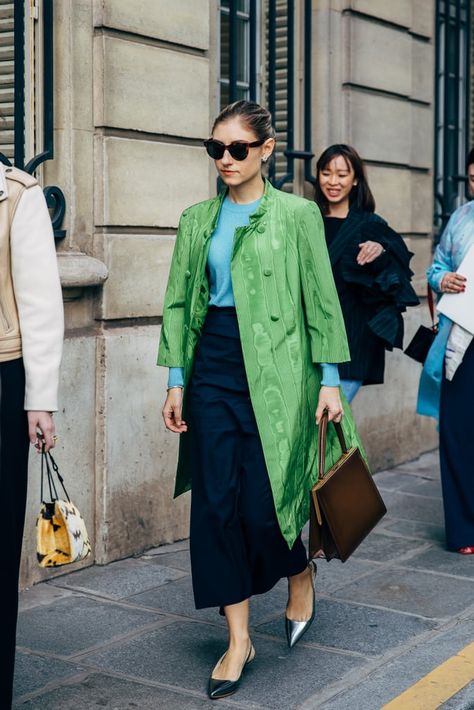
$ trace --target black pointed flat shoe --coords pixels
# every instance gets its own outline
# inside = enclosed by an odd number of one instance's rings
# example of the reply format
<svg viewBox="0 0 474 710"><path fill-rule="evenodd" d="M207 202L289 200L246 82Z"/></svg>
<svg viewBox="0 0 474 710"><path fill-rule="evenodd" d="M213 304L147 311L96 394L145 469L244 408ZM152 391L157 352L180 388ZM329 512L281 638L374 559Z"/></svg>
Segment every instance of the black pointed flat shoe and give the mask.
<svg viewBox="0 0 474 710"><path fill-rule="evenodd" d="M310 567L312 567L311 576L311 581L313 589L313 607L311 617L307 620L304 621L292 620L285 616L285 627L287 640L289 648L293 648L309 628L313 622L315 617L315 579L317 571L316 563L313 561L310 562Z"/></svg>
<svg viewBox="0 0 474 710"><path fill-rule="evenodd" d="M209 679L208 688L208 694L210 699L219 699L230 695L236 692L240 684L243 672L246 666L254 660L256 654L252 643L250 643L250 648L246 659L241 669L239 677L235 680L215 679L211 675ZM213 671L221 664L227 652L220 658Z"/></svg>

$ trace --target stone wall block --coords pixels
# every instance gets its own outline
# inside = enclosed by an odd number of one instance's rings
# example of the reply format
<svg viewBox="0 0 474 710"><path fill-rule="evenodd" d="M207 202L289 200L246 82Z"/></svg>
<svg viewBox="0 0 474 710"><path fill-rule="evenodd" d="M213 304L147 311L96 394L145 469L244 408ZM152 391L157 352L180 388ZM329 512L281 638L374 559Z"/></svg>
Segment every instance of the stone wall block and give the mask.
<svg viewBox="0 0 474 710"><path fill-rule="evenodd" d="M393 98L361 91L353 90L347 92L348 112L348 128L351 138L351 143L365 159L403 164L409 164L411 148L411 127L412 119L410 103L402 99Z"/></svg>
<svg viewBox="0 0 474 710"><path fill-rule="evenodd" d="M411 177L409 169L401 169L378 166L368 166L367 171L370 186L376 201L376 212L386 219L392 228L401 233L409 233L411 229L411 199L410 195L411 183Z"/></svg>
<svg viewBox="0 0 474 710"><path fill-rule="evenodd" d="M434 89L435 67L434 44L418 40L413 38L411 44L411 54L412 60L411 64L412 84L412 89L411 98L421 101L432 103L434 99Z"/></svg>
<svg viewBox="0 0 474 710"><path fill-rule="evenodd" d="M96 157L98 164L103 163L103 171L98 167L96 171L99 184L96 191L96 225L139 226L172 228L177 227L180 215L185 207L208 198L209 170L209 160L203 148L157 142L111 137L99 137L96 146Z"/></svg>
<svg viewBox="0 0 474 710"><path fill-rule="evenodd" d="M104 563L136 553L147 548L187 537L189 513L187 495L176 501L172 500L177 456L178 437L166 431L162 420L161 411L166 392L167 369L155 366L160 330L159 326L147 326L106 331L104 335L104 396L105 458L107 465L104 474L103 496L102 545L99 555L99 562Z"/></svg>
<svg viewBox="0 0 474 710"><path fill-rule="evenodd" d="M433 228L434 194L433 196L433 177L431 172L412 171L411 176L411 190L410 194L412 219L411 222L411 232L421 234L427 234L432 232Z"/></svg>
<svg viewBox="0 0 474 710"><path fill-rule="evenodd" d="M343 0L345 8L351 9L358 12L408 28L412 22L412 7L418 0L397 0L395 3L390 0ZM422 2L429 2L429 0L420 0Z"/></svg>
<svg viewBox="0 0 474 710"><path fill-rule="evenodd" d="M99 36L96 40L96 55L103 63L103 71L97 70L103 82L102 86L103 106L99 103L96 115L96 125L129 129L186 137L207 137L210 123L209 78L208 59L187 53L182 53L146 44L140 44L119 38ZM186 105L192 106L192 120L188 111L178 97L186 97Z"/></svg>
<svg viewBox="0 0 474 710"><path fill-rule="evenodd" d="M410 46L412 41L409 35L404 31L378 24L363 18L346 16L345 20L349 25L350 46L348 74L345 80L363 86L409 96L411 92L411 67Z"/></svg>
<svg viewBox="0 0 474 710"><path fill-rule="evenodd" d="M431 107L414 104L411 105L411 155L410 164L415 167L429 169L433 165L434 153L434 140L433 115Z"/></svg>
<svg viewBox="0 0 474 710"><path fill-rule="evenodd" d="M167 0L114 0L103 0L102 7L97 9L95 19L97 24L101 24L124 31L204 50L209 48L209 0L180 0L174 3Z"/></svg>
<svg viewBox="0 0 474 710"><path fill-rule="evenodd" d="M171 258L175 242L175 237L166 235L111 235L105 237L106 243L107 263L110 275L104 287L102 303L102 318L107 319L162 316L163 311L164 292L166 288Z"/></svg>
<svg viewBox="0 0 474 710"><path fill-rule="evenodd" d="M430 236L424 237L415 237L405 237L405 241L409 250L414 253L410 265L414 275L412 283L417 294L421 297L425 297L427 292L427 284L426 271L432 260L432 241Z"/></svg>
<svg viewBox="0 0 474 710"><path fill-rule="evenodd" d="M54 88L55 92L54 115L54 128L66 128L70 126L90 131L92 123L92 92L91 87L93 71L92 62L92 12L90 0L76 0L72 2L55 3L54 14Z"/></svg>
<svg viewBox="0 0 474 710"><path fill-rule="evenodd" d="M432 205L433 201L432 180L431 174L402 168L395 168L369 165L367 171L370 185L376 201L376 209L390 224L395 230L405 234L429 234L432 229Z"/></svg>
<svg viewBox="0 0 474 710"><path fill-rule="evenodd" d="M381 385L363 387L354 401L353 409L362 439L366 447L370 465L374 471L392 467L401 462L416 458L423 452L434 449L439 444L434 420L416 414L416 402L421 369L421 365L410 359L399 350L387 354L385 376L385 383ZM408 344L420 324L427 325L430 321L427 306L423 303L423 307L410 308L405 315L405 331L404 346Z"/></svg>
<svg viewBox="0 0 474 710"><path fill-rule="evenodd" d="M40 568L36 561L36 520L40 506L40 460L36 452L31 448L28 499L22 560L21 587L62 574L67 571L94 563L95 535L95 468L94 464L96 419L95 404L95 352L96 340L94 336L66 338L63 354L59 398L59 410L55 415L56 430L59 436L54 456L63 477L71 499L78 507L84 518L93 547L93 553L82 562L68 568L62 567L56 570Z"/></svg>
<svg viewBox="0 0 474 710"><path fill-rule="evenodd" d="M412 8L411 31L416 34L429 38L434 37L435 31L435 21L436 3L431 0L412 0Z"/></svg>

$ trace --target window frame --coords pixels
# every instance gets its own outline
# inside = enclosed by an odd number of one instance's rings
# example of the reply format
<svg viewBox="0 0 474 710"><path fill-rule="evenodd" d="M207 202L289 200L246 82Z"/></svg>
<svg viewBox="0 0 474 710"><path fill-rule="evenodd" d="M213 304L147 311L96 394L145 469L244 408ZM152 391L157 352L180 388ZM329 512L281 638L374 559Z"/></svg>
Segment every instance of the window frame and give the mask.
<svg viewBox="0 0 474 710"><path fill-rule="evenodd" d="M260 69L258 59L260 55L261 9L261 0L245 0L247 5L246 10L238 9L236 0L228 0L228 5L220 0L218 7L217 27L219 67L217 81L218 85L217 100L218 113L224 106L222 86L228 87L228 104L240 98L243 98L259 102L261 91L261 85ZM228 76L222 74L222 18L226 15L229 19L229 45L235 48L234 52L229 54L229 67ZM245 36L243 48L237 47L237 22L245 23ZM239 73L238 64L243 61L243 71ZM240 73L245 76L244 80L237 78ZM239 97L238 92L244 94ZM240 48L241 56L238 56Z"/></svg>
<svg viewBox="0 0 474 710"><path fill-rule="evenodd" d="M453 210L463 202L466 197L467 183L465 172L465 160L469 149L470 135L470 103L471 25L472 21L471 0L436 0L436 35L435 104L434 108L435 124L435 155L433 175L434 181L435 206L434 223L441 232Z"/></svg>

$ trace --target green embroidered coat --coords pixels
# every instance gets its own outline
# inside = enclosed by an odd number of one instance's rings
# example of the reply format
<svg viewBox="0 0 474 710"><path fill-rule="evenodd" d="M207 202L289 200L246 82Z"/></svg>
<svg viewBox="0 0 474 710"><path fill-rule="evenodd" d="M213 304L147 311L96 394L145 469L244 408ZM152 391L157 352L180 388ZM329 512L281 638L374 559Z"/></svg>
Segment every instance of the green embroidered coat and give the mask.
<svg viewBox="0 0 474 710"><path fill-rule="evenodd" d="M290 548L309 516L309 490L317 478L317 431L315 416L320 385L320 362L338 363L350 360L344 324L327 252L322 220L317 206L308 200L277 190L266 180L264 195L248 226L235 230L231 270L234 296L251 399L261 439L280 527ZM183 367L186 385L192 371L194 353L207 312L209 293L206 265L211 236L215 228L225 193L184 210L180 220L165 299L163 321L157 364L170 367ZM189 434L180 435L180 451L176 482L175 497L191 488ZM340 449L333 427L329 427L326 463L328 467L340 457ZM349 408L346 404L343 426L349 444L361 446ZM189 414L185 395L183 417L188 422Z"/></svg>

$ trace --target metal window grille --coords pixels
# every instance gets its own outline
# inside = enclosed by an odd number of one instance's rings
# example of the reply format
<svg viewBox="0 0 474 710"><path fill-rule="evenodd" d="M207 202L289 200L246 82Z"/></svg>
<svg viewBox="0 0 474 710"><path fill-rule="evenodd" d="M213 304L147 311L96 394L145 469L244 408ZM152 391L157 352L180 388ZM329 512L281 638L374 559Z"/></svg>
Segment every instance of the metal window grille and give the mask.
<svg viewBox="0 0 474 710"><path fill-rule="evenodd" d="M436 26L435 145L435 225L442 231L452 211L462 202L466 195L465 159L469 146L469 127L470 101L469 97L470 69L471 0L437 0Z"/></svg>

